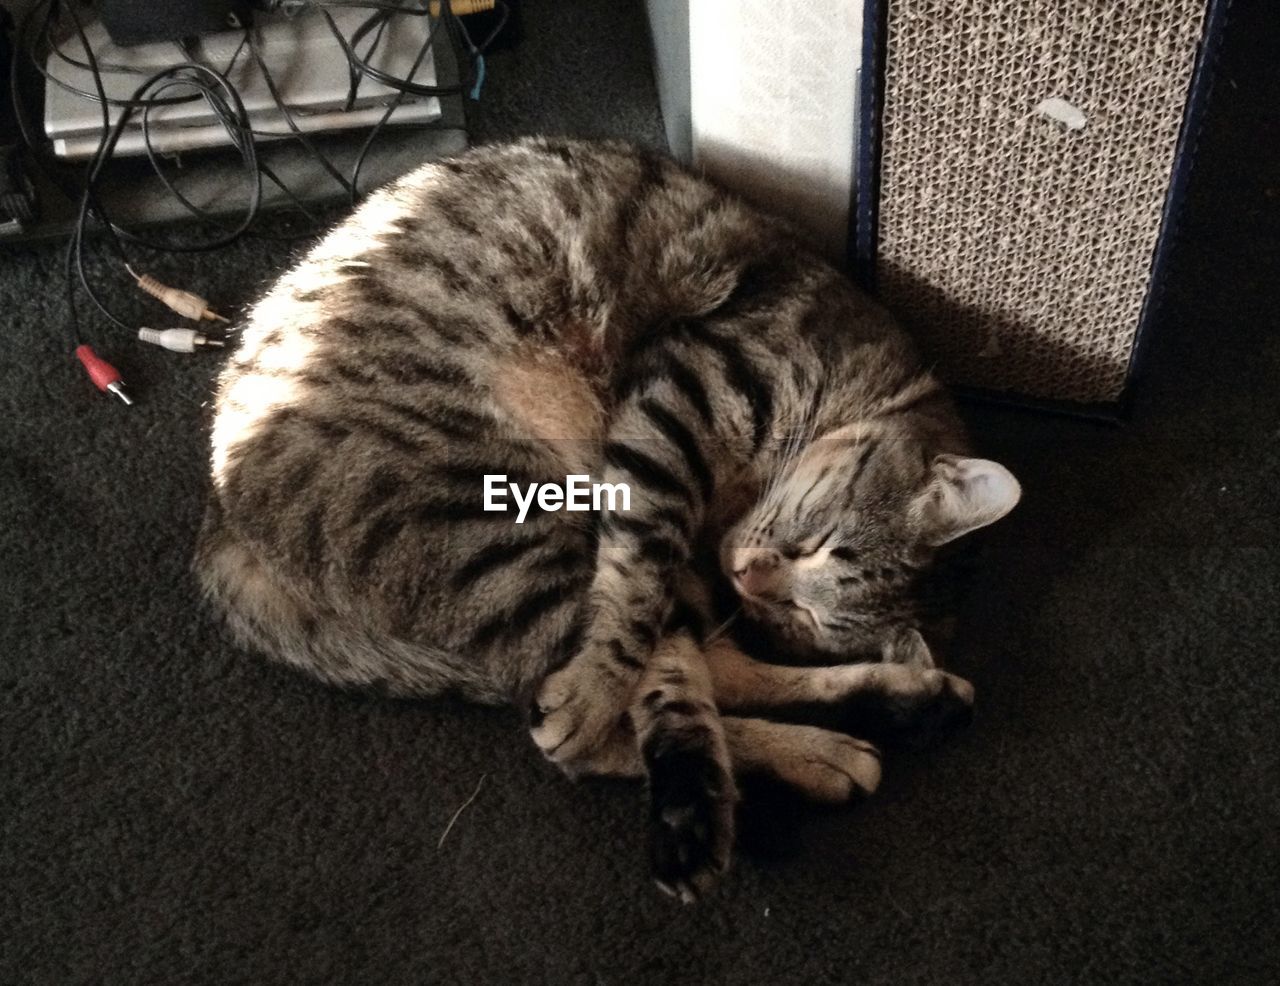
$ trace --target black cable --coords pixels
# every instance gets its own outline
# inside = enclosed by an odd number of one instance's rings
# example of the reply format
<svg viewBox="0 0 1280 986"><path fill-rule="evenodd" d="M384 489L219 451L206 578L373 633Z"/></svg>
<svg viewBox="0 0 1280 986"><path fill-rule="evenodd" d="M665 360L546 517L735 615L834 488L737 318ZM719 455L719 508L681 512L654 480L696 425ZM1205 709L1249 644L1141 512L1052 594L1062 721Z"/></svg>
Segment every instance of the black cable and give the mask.
<svg viewBox="0 0 1280 986"><path fill-rule="evenodd" d="M90 285L84 265L84 253L83 244L85 219L81 217L77 222L72 242L69 246L69 255L73 257L79 282L83 290L101 314L110 322L118 328L128 331L130 326L108 309Z"/></svg>
<svg viewBox="0 0 1280 986"><path fill-rule="evenodd" d="M345 178L325 155L318 150L303 131L296 124L291 113L279 93L278 89L255 40L250 33L249 49L261 72L273 101L280 112L289 128L298 140L327 173L336 180L344 191L350 192L350 186Z"/></svg>
<svg viewBox="0 0 1280 986"><path fill-rule="evenodd" d="M78 228L73 231L64 260L64 271L65 293L68 311L68 321L66 326L70 339L70 345L73 352L80 344L79 330L80 322L75 297L75 282L73 276L73 251L78 249L76 242Z"/></svg>
<svg viewBox="0 0 1280 986"><path fill-rule="evenodd" d="M307 0L277 5L288 13L315 7L344 52L350 78L346 104L349 110L358 99L361 82L367 77L395 91L383 114L369 131L358 152L347 179L311 141L283 99L254 35L247 29L223 70L205 64L186 41L176 44L186 60L149 75L127 98L108 96L103 74L146 75L145 70L98 60L72 0L40 0L23 14L14 37L17 50L25 52L34 71L49 83L98 103L102 116L103 137L80 173L49 153L48 138L34 126L19 95L20 59L15 57L10 71L11 97L25 148L52 182L77 205L64 265L71 340L77 345L81 327L77 291L82 289L103 318L126 331L130 327L106 306L92 288L86 265L86 232L92 219L106 231L110 248L132 275L125 243L159 252L190 253L219 249L248 234L274 240L296 240L320 233L321 221L258 156L255 137L293 137L347 193L353 204L358 198L360 173L374 142L408 95L439 96L467 92L483 74L483 54L506 22L510 9L499 0L500 21L479 46L445 0L438 16L431 16L426 2L419 8L390 3ZM152 141L151 114L154 109L203 99L240 158L249 195L242 214L233 224L191 201L165 172ZM164 188L193 218L214 228L214 235L197 243L152 239L113 221L99 196L103 174L128 123L140 111L145 157ZM405 78L399 78L370 65L395 16L430 16L430 28ZM247 46L289 133L254 129L240 96L228 78ZM469 56L468 79L457 85L443 86L420 84L413 79L432 49L440 24ZM280 236L253 229L261 209L264 179L271 182L313 226L305 232ZM94 89L81 89L59 78L47 67L45 53L62 63L90 73ZM344 36L328 10L343 7L371 10L349 39ZM55 38L65 17L69 18L82 53L71 53Z"/></svg>
<svg viewBox="0 0 1280 986"><path fill-rule="evenodd" d="M148 110L144 110L142 129L145 151L154 173L171 195L196 218L224 229L228 228L223 220L191 202L170 180L161 167L152 144L148 116ZM261 174L275 185L305 217L312 222L313 228L304 232L281 237L249 229L247 235L270 240L294 240L317 234L323 230L323 224L304 204L290 188L263 161L258 161L257 167ZM205 97L212 111L225 122L229 116L228 109L207 91ZM239 147L247 135L241 128L236 128L235 146ZM165 87L187 84L184 82L169 82ZM247 136L258 135L259 131L249 131Z"/></svg>
<svg viewBox="0 0 1280 986"><path fill-rule="evenodd" d="M215 90L197 84L190 79L184 78L157 86L149 98L135 101L143 108L142 131L146 155L154 173L174 199L195 217L227 231L229 227L221 220L193 203L171 182L158 162L151 140L150 113L152 107L166 103L159 95L169 88L198 85L195 98L203 98L215 116L223 125L233 146L244 154L253 137L262 133L247 126L247 115L237 116ZM279 237L263 234L268 239L294 239L320 232L320 222L302 203L300 199L264 163L256 162L258 170L281 189L282 193L313 223L314 229L287 237ZM218 240L193 246L151 243L127 231L122 231L127 238L154 249L190 251L216 249L225 244ZM215 76L220 76L227 92L234 88L225 77L251 39L247 30L224 69L206 69ZM231 228L228 235L239 236L238 232L253 233L250 229ZM180 43L183 53L194 63L194 58L188 48ZM281 105L282 111L287 114L287 109Z"/></svg>
<svg viewBox="0 0 1280 986"><path fill-rule="evenodd" d="M386 26L390 21L390 17L380 20L369 45L364 52L364 60L368 61L374 56L386 35ZM349 60L349 69L355 76L357 80L356 86L358 91L359 86L365 78L365 73ZM350 50L354 52L354 45ZM327 11L324 16L328 16Z"/></svg>
<svg viewBox="0 0 1280 986"><path fill-rule="evenodd" d="M84 67L93 73L97 92L80 89L53 75L38 56L40 46L32 46L30 53L31 63L36 70L47 82L78 96L110 106L127 106L130 102L107 97L101 81L102 68L93 54L72 0L64 5L75 25L77 36L88 62ZM46 4L48 15L40 35L52 46L51 35L55 11L58 6L57 0L49 0ZM197 96L187 96L162 100L166 105L192 101Z"/></svg>
<svg viewBox="0 0 1280 986"><path fill-rule="evenodd" d="M225 68L216 71L224 77L229 76L240 56L247 46L249 41L249 29L245 28L242 33L240 41L234 50ZM191 43L186 39L182 39L175 43L185 60L204 63L193 51ZM195 43L199 43L198 37Z"/></svg>
<svg viewBox="0 0 1280 986"><path fill-rule="evenodd" d="M251 188L251 195L243 219L229 232L199 244L159 243L145 240L135 232L121 229L130 240L157 250L184 253L203 252L224 247L244 233L256 217L260 207L262 186L256 144L244 136L249 130L247 112L236 89L219 73L199 63L189 62L168 67L153 75L137 89L134 98L142 98L151 87L168 81L171 76L180 75L180 84L211 88L220 119L233 145L240 153ZM90 170L87 191L91 193L102 167L109 158L133 112L133 108L125 108L95 155Z"/></svg>
<svg viewBox="0 0 1280 986"><path fill-rule="evenodd" d="M409 79L393 76L371 66L367 60L355 55L355 65L371 78L389 88L409 94L428 97L463 94L472 91L477 77L477 60L473 57L470 62L468 76L464 82L456 85L443 86L414 83ZM426 13L425 9L421 11L401 9L392 13L382 12L366 21L357 28L349 40L349 47L353 51L380 19L389 17L396 13ZM499 9L501 16L498 24L487 38L484 46L474 50L481 55L505 24L509 16L509 9L506 4L498 0L494 9ZM440 21L452 26L458 19L447 0L443 0ZM319 5L365 7L364 3L347 3L334 0ZM309 5L315 4L318 0L304 0Z"/></svg>
<svg viewBox="0 0 1280 986"><path fill-rule="evenodd" d="M326 22L330 32L342 49L347 59L348 65L349 84L347 100L344 105L344 111L350 111L354 105L363 75L354 65L353 53L345 37L341 32L331 14L326 9L320 8L319 13ZM375 37L375 43L380 42L382 36L380 31Z"/></svg>
<svg viewBox="0 0 1280 986"><path fill-rule="evenodd" d="M105 88L96 60L81 22L72 3L67 3L67 10L73 21L76 31L90 64L93 79L98 96L104 134L111 130L110 112L106 97ZM88 206L93 204L92 185L93 170L91 166L86 175L85 194L82 200L78 225L80 232L77 237L77 251L79 251L85 212ZM118 235L111 231L113 245L124 264L128 267L128 262ZM121 114L121 120L126 119L131 109L125 108ZM105 312L105 308L94 298L96 305ZM105 144L105 140L99 146L100 152Z"/></svg>
<svg viewBox="0 0 1280 986"><path fill-rule="evenodd" d="M73 350L78 342L79 321L74 297L75 287L71 277L71 270L74 265L80 285L98 310L112 323L118 327L128 329L127 325L109 310L96 294L89 283L84 267L83 249L84 233L88 215L93 202L92 179L92 169L90 169L80 201L77 218L68 247L65 274L67 281L67 293L70 323L69 328L73 341ZM113 232L111 240L122 262L128 268L128 261L118 237ZM108 122L108 109L105 103L101 105L105 126ZM102 88L101 79L95 68L94 80L101 92ZM78 19L76 19L77 28L81 28Z"/></svg>
<svg viewBox="0 0 1280 986"><path fill-rule="evenodd" d="M171 195L196 218L218 225L224 225L222 221L190 201L169 179L160 165L151 141L151 133L150 118L151 106L147 106L143 111L141 127L145 152L153 171L157 178ZM223 105L213 98L211 93L202 91L202 95L217 119L223 119ZM182 81L172 81L161 87L158 91L188 84ZM228 131L237 135L232 138L236 148L241 150L240 141L244 138L236 131Z"/></svg>
<svg viewBox="0 0 1280 986"><path fill-rule="evenodd" d="M256 217L261 201L261 176L258 172L256 147L251 139L245 139L242 132L248 128L248 116L237 90L222 74L197 62L191 61L167 67L155 73L139 86L122 110L114 125L110 125L108 108L101 101L105 138L91 159L86 178L85 195L95 214L102 219L124 261L120 237L157 250L171 252L203 252L227 245L244 232ZM188 85L196 89L195 98L205 98L224 127L233 146L239 151L253 183L253 192L243 220L232 231L205 243L195 245L153 242L109 221L94 194L94 183L137 106L144 109L144 142L149 146L148 116L153 106L165 104L162 99L144 98L151 88L161 82L160 91L176 85ZM68 9L88 58L95 85L105 101L105 92L96 60L79 19L69 4ZM153 153L149 153L149 159L159 175ZM219 95L219 89L231 98L228 102ZM168 189L173 187L160 176ZM180 202L186 203L185 197L177 196Z"/></svg>
<svg viewBox="0 0 1280 986"><path fill-rule="evenodd" d="M510 17L510 6L502 0L496 0L495 9L499 16L497 22L481 44L477 45L472 44L471 37L464 20L460 17L455 18L457 24L468 44L473 55L483 56L506 25Z"/></svg>
<svg viewBox="0 0 1280 986"><path fill-rule="evenodd" d="M406 95L405 91L397 91L388 105L384 113L370 130L362 144L353 165L350 181L350 203L353 208L356 204L358 199L359 176L374 141L387 124L390 118L402 103ZM410 81L432 48L436 31L441 21L436 20L432 25L409 70L407 77Z"/></svg>
<svg viewBox="0 0 1280 986"><path fill-rule="evenodd" d="M323 231L324 226L289 187L263 162L259 161L257 166L262 175L274 184L296 209L312 223L312 228L301 232L279 236L250 228L245 234L272 241L292 241L316 235ZM156 176L175 199L194 216L213 225L226 228L225 223L219 218L190 202L168 179L157 160L151 143L149 113L144 111L142 130L147 157ZM258 136L275 137L284 135L240 126L224 103L217 99L214 93L205 89L202 94L213 113L226 127L235 147L240 148L242 141ZM228 75L251 40L249 29L245 29L225 68L214 70L229 85ZM183 40L177 42L180 52L190 61L199 61L189 42ZM287 114L287 108L282 105L280 110ZM181 85L175 82L165 86Z"/></svg>
<svg viewBox="0 0 1280 986"><path fill-rule="evenodd" d="M285 2L280 6L294 9L323 8L369 9L392 15L399 14L414 16L430 16L429 5L424 2L422 6L415 7L398 4L379 2L375 0L294 0L294 2Z"/></svg>
<svg viewBox="0 0 1280 986"><path fill-rule="evenodd" d="M441 23L454 24L460 29L473 58L473 66L477 59L482 59L484 51L490 46L507 22L510 12L509 7L500 0L496 5L499 11L499 20L479 47L474 44L461 19L453 15L449 0L445 0L442 17L434 21L426 39L411 66L405 81L410 82L433 45L435 33ZM359 175L373 142L385 127L395 111L402 103L407 93L406 89L400 87L382 116L371 129L359 151L352 170L351 179L351 206L355 205L358 198ZM370 56L366 54L366 61Z"/></svg>
<svg viewBox="0 0 1280 986"><path fill-rule="evenodd" d="M95 194L95 185L106 162L110 160L115 147L134 110L131 106L123 109L90 161L74 229L69 245L65 272L68 279L68 304L73 338L78 333L79 325L71 274L74 265L81 287L105 318L120 328L129 329L128 325L106 308L88 282L83 263L84 235L90 215L97 216L107 230L126 268L132 272L120 242L121 235L155 249L172 252L193 252L220 248L240 238L257 217L261 201L261 173L257 166L256 147L251 140L236 141L233 129L228 134L240 148L251 183L251 196L243 219L238 225L210 241L198 244L154 244L112 222ZM218 73L196 63L182 63L157 72L141 84L134 92L132 101L143 101L150 90L157 85L185 84L200 87L209 85L202 75L212 77L215 87L221 85L229 99L228 110L236 120L247 121L247 114L237 91ZM180 78L174 82L167 81L181 73ZM96 84L101 84L100 77L95 76Z"/></svg>
<svg viewBox="0 0 1280 986"><path fill-rule="evenodd" d="M67 8L88 61L102 113L105 136L89 163L85 178L85 185L68 251L65 269L71 334L74 342L78 339L79 322L71 273L73 265L81 287L102 315L115 326L126 330L130 327L106 307L90 285L84 266L84 236L90 214L100 218L109 234L109 239L124 266L132 272L121 241L122 234L140 243L142 239L111 222L95 193L95 183L135 108L144 106L144 120L154 106L172 103L159 95L167 89L187 85L197 89L196 98L204 96L224 124L232 114L231 108L221 101L216 91L200 78L201 73L211 76L215 87L220 83L235 105L234 119L247 121L247 115L237 92L222 75L192 61L173 66L154 74L139 86L130 100L126 100L116 121L112 126L102 75L80 18L69 3ZM228 136L239 149L254 182L251 200L241 224L210 243L200 244L200 249L212 249L237 240L256 218L261 199L261 176L256 167L256 150L251 139L238 138L235 127L227 126ZM199 211L168 182L155 164L148 136L146 140L149 159L165 186L189 209ZM163 244L162 249L184 252L187 245ZM148 99L148 92L157 86Z"/></svg>
<svg viewBox="0 0 1280 986"><path fill-rule="evenodd" d="M25 149L43 175L71 202L77 201L79 194L68 177L62 173L65 165L47 153L41 145L41 137L37 136L27 115L27 108L20 96L21 73L19 52L26 50L26 34L39 6L32 6L18 21L14 36L14 56L10 62L9 86L11 103Z"/></svg>

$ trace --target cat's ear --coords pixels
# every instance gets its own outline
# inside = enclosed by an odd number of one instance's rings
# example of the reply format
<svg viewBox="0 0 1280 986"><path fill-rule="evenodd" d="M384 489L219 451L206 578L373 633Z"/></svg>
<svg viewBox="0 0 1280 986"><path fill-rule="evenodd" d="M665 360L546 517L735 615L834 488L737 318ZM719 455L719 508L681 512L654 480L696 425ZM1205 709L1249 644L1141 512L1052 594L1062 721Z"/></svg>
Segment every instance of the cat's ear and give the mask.
<svg viewBox="0 0 1280 986"><path fill-rule="evenodd" d="M932 477L926 489L916 501L915 511L926 541L933 546L945 544L969 532L990 524L1004 516L1017 504L1021 496L1021 485L1006 468L991 460L939 454L932 463Z"/></svg>

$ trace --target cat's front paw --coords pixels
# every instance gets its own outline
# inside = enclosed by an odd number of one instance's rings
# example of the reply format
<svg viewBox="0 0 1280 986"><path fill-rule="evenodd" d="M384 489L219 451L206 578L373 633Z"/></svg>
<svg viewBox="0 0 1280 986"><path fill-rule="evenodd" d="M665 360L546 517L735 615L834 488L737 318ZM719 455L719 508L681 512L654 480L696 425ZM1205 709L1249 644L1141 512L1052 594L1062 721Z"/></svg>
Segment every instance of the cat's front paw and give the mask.
<svg viewBox="0 0 1280 986"><path fill-rule="evenodd" d="M649 847L652 872L659 889L685 903L691 903L707 892L728 867L734 836L734 810L738 797L730 775L711 753L700 750L677 749L651 757L649 762L650 804Z"/></svg>
<svg viewBox="0 0 1280 986"><path fill-rule="evenodd" d="M953 674L936 669L910 668L894 674L882 692L852 696L845 709L846 728L850 733L893 746L920 749L931 745L968 725L973 716L974 688L968 681Z"/></svg>
<svg viewBox="0 0 1280 986"><path fill-rule="evenodd" d="M808 726L787 726L788 734L796 738L796 745L779 748L769 768L773 774L812 800L837 805L873 794L880 783L882 770L880 753L872 744L840 733Z"/></svg>
<svg viewBox="0 0 1280 986"><path fill-rule="evenodd" d="M904 709L902 718L905 729L904 743L919 748L928 746L968 726L972 722L975 694L973 685L964 678L942 671L930 671L927 675L940 677L936 692Z"/></svg>
<svg viewBox="0 0 1280 986"><path fill-rule="evenodd" d="M531 736L545 757L571 772L575 763L589 760L592 754L602 748L626 711L626 699L629 693L624 683L594 667L590 660L583 658L548 676L538 691L530 710Z"/></svg>

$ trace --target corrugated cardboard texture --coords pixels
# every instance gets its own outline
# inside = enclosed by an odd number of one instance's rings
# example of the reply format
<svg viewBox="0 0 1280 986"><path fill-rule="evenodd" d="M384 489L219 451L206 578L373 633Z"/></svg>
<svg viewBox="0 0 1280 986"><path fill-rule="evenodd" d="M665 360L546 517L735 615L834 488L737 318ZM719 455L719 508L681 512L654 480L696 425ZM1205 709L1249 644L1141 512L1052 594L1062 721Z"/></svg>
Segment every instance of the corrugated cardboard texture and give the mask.
<svg viewBox="0 0 1280 986"><path fill-rule="evenodd" d="M1123 388L1144 299L1206 8L1205 0L1141 0L1118 5L1075 0L1049 5L1012 0L893 0L888 5L878 275L883 298L917 333L949 382L1082 403L1116 400Z"/></svg>

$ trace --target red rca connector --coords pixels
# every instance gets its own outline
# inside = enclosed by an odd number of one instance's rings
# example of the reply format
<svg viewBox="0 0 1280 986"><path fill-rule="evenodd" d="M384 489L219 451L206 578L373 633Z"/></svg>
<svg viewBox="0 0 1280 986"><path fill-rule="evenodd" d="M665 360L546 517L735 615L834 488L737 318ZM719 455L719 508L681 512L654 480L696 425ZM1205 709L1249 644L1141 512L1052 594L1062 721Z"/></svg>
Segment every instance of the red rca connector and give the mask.
<svg viewBox="0 0 1280 986"><path fill-rule="evenodd" d="M96 355L91 346L83 344L76 348L75 355L96 387L101 391L113 394L130 407L134 403L124 388L122 377L116 368Z"/></svg>

